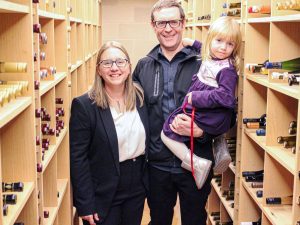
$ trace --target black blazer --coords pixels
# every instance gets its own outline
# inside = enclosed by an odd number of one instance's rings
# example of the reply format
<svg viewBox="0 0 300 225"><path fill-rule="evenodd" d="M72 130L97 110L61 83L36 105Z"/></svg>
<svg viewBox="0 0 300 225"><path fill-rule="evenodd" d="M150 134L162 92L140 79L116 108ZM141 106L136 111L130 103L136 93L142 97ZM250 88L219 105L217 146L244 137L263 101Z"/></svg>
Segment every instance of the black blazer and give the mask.
<svg viewBox="0 0 300 225"><path fill-rule="evenodd" d="M79 216L89 215L94 213L98 213L100 217L104 218L107 214L117 189L120 175L119 162L119 155L117 135L110 109L102 109L90 100L87 93L77 98L74 98L72 102L70 124L70 149L71 171L71 180L73 188L73 193L74 205L76 206ZM137 108L146 133L146 162L147 160L147 153L149 132L148 129L148 120L147 111L145 105L141 108L137 102ZM147 182L146 175L144 181ZM146 174L146 169L144 169Z"/></svg>

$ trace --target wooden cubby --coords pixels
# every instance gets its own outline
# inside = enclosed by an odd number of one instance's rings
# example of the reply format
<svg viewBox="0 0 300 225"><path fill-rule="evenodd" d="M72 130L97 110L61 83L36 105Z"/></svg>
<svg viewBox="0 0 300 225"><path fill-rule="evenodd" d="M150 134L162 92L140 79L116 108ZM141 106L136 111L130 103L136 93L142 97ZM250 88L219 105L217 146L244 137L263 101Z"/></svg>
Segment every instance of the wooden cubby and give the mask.
<svg viewBox="0 0 300 225"><path fill-rule="evenodd" d="M235 179L235 186L234 211L226 207L227 203L222 197L219 189L213 179L212 184L212 192L209 197L207 209L209 214L213 211L221 211L221 222L227 221L226 213L232 219L235 225L245 222L256 221L261 218L262 224L267 225L275 224L282 225L286 224L290 225L300 221L300 208L299 204L300 186L298 170L300 172L299 149L299 131L296 135L296 153L277 143L277 136L287 136L290 121L296 121L299 128L299 108L300 90L298 85L289 86L287 80L272 79L272 72L282 70L269 70L267 75L260 73L251 74L244 66L249 63L263 63L267 60L272 61L282 61L300 57L299 35L300 31L300 12L295 10L276 10L276 2L285 3L285 0L213 0L209 1L197 0L180 0L187 16L187 25L183 36L199 40L203 42L207 34L210 24L224 12L228 12L230 9L223 8L224 3L241 3L241 15L233 17L240 23L242 34L242 44L241 65L239 73L238 90L238 122L236 132L237 141L236 156L236 166L231 164L229 169L222 175L222 188L228 176ZM256 118L266 113L267 116L266 136L256 136L256 129L248 129L242 122L242 118ZM252 188L242 175L242 171L254 171L264 169L263 188ZM269 207L264 199L273 195L284 196L293 194L293 204L288 206ZM258 13L248 13L249 6L270 6L272 11L268 14ZM210 20L198 20L198 18L208 14L212 15ZM263 190L263 198L256 198L256 190ZM207 224L214 224L209 216ZM216 204L212 208L212 201Z"/></svg>
<svg viewBox="0 0 300 225"><path fill-rule="evenodd" d="M0 225L12 225L17 222L33 225L73 225L75 210L72 206L69 153L69 132L68 128L70 103L72 98L87 91L89 80L90 84L94 77L86 73L86 66L89 72L94 70L89 67L95 67L95 56L101 43L101 16L101 1L95 0L84 1L80 0L53 0L41 1L38 5L29 0L12 0L6 1L0 0L0 62L7 62L26 63L27 67L26 72L18 73L0 73L0 81L25 81L29 84L22 89L21 96L11 97L11 101L6 101L0 107L0 182L24 182L24 188L23 192L4 192L0 189L1 197L5 194L17 194L17 201L16 205L8 205L8 214L3 216L3 204L0 205ZM57 119L63 122L64 127L56 135L43 135L41 130L42 124L49 123L50 127L56 130ZM42 67L48 68L51 66L55 67L57 72L52 76L42 80L39 73ZM33 33L33 24L40 24L42 33L47 35L47 43L41 43L39 33ZM41 108L45 108L50 117L50 121L43 121L38 113ZM42 139L50 138L48 150L42 149ZM58 107L64 109L64 115L57 118L56 111ZM56 104L56 98L64 99L62 104ZM45 60L40 59L40 52L45 52ZM49 218L44 218L44 211L49 211Z"/></svg>

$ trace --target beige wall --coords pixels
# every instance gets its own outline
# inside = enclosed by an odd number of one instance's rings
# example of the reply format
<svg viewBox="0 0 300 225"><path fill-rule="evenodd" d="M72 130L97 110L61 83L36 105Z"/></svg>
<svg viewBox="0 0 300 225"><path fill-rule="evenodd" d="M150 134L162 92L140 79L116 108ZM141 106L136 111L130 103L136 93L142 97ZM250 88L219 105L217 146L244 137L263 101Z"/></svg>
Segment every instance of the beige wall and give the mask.
<svg viewBox="0 0 300 225"><path fill-rule="evenodd" d="M135 66L137 62L140 58L144 56L158 43L155 35L150 25L150 12L152 7L157 0L102 0L102 11L103 15L102 20L102 24L103 28L102 33L102 39L103 43L110 40L115 40L121 42L125 46L129 53L133 66Z"/></svg>

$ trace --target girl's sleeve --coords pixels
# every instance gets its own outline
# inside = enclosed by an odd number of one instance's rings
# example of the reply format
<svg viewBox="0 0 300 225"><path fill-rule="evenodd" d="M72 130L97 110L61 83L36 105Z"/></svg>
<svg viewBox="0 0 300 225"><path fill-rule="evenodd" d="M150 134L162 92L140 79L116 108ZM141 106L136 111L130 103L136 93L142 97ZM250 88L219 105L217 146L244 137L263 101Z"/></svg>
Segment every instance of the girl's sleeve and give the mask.
<svg viewBox="0 0 300 225"><path fill-rule="evenodd" d="M197 108L216 108L221 107L230 108L234 109L236 104L235 95L235 91L237 83L237 79L238 77L236 71L232 68L224 68L218 73L217 78L218 83L219 87L211 90L195 91L192 92L192 105Z"/></svg>

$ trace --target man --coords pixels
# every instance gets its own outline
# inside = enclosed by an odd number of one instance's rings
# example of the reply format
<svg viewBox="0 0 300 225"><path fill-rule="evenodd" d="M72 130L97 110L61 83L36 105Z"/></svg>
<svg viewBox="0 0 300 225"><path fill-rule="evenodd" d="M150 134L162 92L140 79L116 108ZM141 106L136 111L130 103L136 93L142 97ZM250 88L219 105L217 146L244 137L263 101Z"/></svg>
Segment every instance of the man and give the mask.
<svg viewBox="0 0 300 225"><path fill-rule="evenodd" d="M148 108L150 132L149 165L149 191L148 202L150 207L151 225L172 225L173 209L176 203L177 197L177 193L179 195L182 225L202 225L206 224L207 215L205 208L206 202L211 189L210 182L212 178L212 171L203 187L198 190L191 172L186 170L181 167L181 161L172 154L161 141L160 136L164 122L172 111L181 105L191 83L192 76L198 72L201 62L198 56L198 52L190 47L184 47L182 44L182 37L185 27L185 15L181 6L174 0L160 0L153 7L151 15L151 24L159 42L159 44L144 58L139 61L133 74L134 80L140 83L144 90L146 104ZM195 153L199 156L213 161L212 142L210 137L194 124L194 134L195 140L194 145ZM191 120L189 116L180 114L173 124L177 133L181 135L190 136Z"/></svg>

